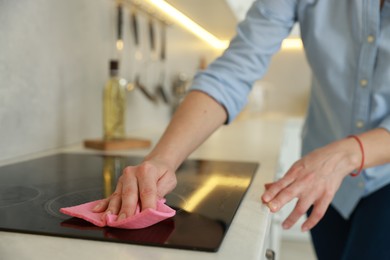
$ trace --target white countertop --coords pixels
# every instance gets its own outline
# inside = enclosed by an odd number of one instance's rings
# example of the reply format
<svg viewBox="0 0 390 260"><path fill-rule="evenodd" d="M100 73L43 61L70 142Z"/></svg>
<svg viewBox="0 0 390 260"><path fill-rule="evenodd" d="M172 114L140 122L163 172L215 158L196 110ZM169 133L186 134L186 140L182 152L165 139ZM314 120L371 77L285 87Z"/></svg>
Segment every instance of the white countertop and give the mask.
<svg viewBox="0 0 390 260"><path fill-rule="evenodd" d="M265 239L270 219L269 209L261 203L260 197L264 190L264 183L272 181L277 170L277 164L283 129L284 120L264 119L247 119L239 120L228 126L224 126L215 133L200 147L189 158L259 162L260 166L250 187L235 216L218 252L213 253L153 247L116 243L103 242L75 239L4 232L0 232L0 259L4 260L13 259L95 259L153 259L157 260L167 259L171 260L178 259L200 259L204 260L213 259L263 259ZM0 165L38 157L58 152L74 152L97 153L96 151L84 149L80 144L66 148L4 162L0 162ZM162 131L153 130L135 132L138 136L151 139L154 145ZM149 150L133 150L129 151L114 152L115 154L136 155L145 155Z"/></svg>

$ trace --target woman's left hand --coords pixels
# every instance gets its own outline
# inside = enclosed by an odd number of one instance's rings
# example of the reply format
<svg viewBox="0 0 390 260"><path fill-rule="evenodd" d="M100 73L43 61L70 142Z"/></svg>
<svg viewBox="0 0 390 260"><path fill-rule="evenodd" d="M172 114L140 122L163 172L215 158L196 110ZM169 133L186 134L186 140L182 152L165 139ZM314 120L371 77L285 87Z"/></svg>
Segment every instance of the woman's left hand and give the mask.
<svg viewBox="0 0 390 260"><path fill-rule="evenodd" d="M266 203L272 212L276 212L294 198L298 199L296 206L291 213L282 224L283 228L287 229L294 225L302 215L306 213L311 206L313 206L312 212L302 226L302 231L307 231L314 227L324 215L343 179L346 176L359 166L361 158L359 147L356 141L350 138L335 142L311 152L293 164L283 178L273 183L266 185L266 190L262 196L263 203Z"/></svg>

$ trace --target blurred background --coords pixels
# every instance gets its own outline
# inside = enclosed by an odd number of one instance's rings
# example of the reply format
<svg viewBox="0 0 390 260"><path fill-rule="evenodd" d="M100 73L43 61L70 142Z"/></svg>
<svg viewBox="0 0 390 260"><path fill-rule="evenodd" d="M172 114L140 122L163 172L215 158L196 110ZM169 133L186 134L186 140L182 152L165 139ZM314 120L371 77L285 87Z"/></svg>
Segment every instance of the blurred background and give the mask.
<svg viewBox="0 0 390 260"><path fill-rule="evenodd" d="M103 88L109 77L109 60L119 59L121 77L132 83L138 78L144 89L134 88L127 92L126 131L140 130L167 124L175 108L180 101L196 72L206 67L214 59L223 53L229 39L234 36L237 23L242 20L253 1L249 0L170 0L164 1L208 32L206 36L184 22L153 2L165 2L148 0L141 1L125 0L121 1L107 0L69 0L63 1L41 0L22 0L14 1L0 0L0 161L79 143L88 137L102 137L102 102ZM299 136L301 121L305 114L309 92L310 72L299 38L299 28L295 26L290 36L283 44L281 49L273 58L266 76L255 83L247 105L237 120L257 117L278 119L283 118L299 119L294 129L287 134L297 142L286 142L289 153L282 153L279 174L283 174L290 162L299 156ZM295 230L288 232L280 231L285 245L292 245L285 254L290 255L295 251L312 253L307 235Z"/></svg>

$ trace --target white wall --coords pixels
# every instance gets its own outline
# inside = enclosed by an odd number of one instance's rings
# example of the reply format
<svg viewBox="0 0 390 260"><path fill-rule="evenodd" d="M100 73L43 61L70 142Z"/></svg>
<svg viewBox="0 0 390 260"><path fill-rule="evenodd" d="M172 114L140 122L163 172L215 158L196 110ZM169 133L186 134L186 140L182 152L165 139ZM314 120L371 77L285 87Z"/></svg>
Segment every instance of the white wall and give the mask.
<svg viewBox="0 0 390 260"><path fill-rule="evenodd" d="M283 49L273 57L267 73L262 80L257 83L264 87L265 103L264 112L267 113L277 114L291 116L305 116L308 103L308 97L310 89L311 72L304 53L303 49Z"/></svg>
<svg viewBox="0 0 390 260"><path fill-rule="evenodd" d="M102 136L101 102L103 87L108 75L108 60L116 55L114 46L116 33L115 26L116 10L114 0L20 0L14 1L0 0L0 160L60 147L79 142L86 138ZM215 51L188 33L173 25L168 28L168 60L169 74L168 79L179 72L185 72L191 76L195 73L201 54L210 58L215 56ZM136 128L144 128L160 122L167 122L170 116L170 109L164 104L153 105L137 90L129 93L128 103L127 127L129 131ZM128 77L131 54L128 15L126 11L125 20L125 47L122 58L124 66L123 75ZM145 17L141 17L141 29L145 31ZM145 38L142 44L146 44Z"/></svg>
<svg viewBox="0 0 390 260"><path fill-rule="evenodd" d="M239 118L258 118L259 116L263 118L284 119L290 117L305 117L307 109L310 89L311 72L304 53L304 49L281 49L272 59L267 72L264 77L256 82L249 97L249 101L247 105L239 116Z"/></svg>

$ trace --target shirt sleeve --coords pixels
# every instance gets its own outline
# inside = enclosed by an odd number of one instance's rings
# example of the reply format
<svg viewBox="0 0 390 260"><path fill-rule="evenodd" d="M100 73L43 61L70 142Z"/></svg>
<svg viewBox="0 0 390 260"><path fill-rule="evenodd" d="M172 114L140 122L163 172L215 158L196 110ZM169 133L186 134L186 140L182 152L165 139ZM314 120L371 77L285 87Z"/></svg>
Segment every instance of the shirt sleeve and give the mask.
<svg viewBox="0 0 390 260"><path fill-rule="evenodd" d="M389 115L383 119L379 126L380 127L384 128L385 129L390 132L390 115Z"/></svg>
<svg viewBox="0 0 390 260"><path fill-rule="evenodd" d="M284 38L288 36L296 20L296 0L257 0L251 7L248 12L244 21L238 25L236 35L232 40L223 55L210 64L206 70L195 75L191 89L201 91L209 95L222 105L226 109L228 116L227 123L230 123L238 114L247 102L247 97L255 80L261 78L267 69L271 56L278 51Z"/></svg>

